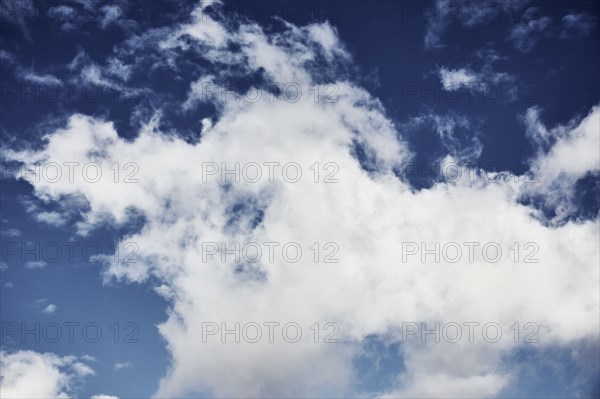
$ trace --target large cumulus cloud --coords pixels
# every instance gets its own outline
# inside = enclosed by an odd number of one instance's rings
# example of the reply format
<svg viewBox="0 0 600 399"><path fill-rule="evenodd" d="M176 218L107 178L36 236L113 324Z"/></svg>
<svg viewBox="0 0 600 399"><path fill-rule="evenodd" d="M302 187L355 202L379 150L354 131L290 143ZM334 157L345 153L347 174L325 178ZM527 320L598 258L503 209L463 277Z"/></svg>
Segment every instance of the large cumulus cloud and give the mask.
<svg viewBox="0 0 600 399"><path fill-rule="evenodd" d="M199 392L224 397L352 395L353 359L367 336L379 335L401 341L401 322L497 322L507 330L514 322L539 324L539 345L564 345L598 335L598 220L569 221L553 227L541 222L537 210L518 201L533 185L513 176L490 181L479 171L462 167L464 178L416 191L393 172L412 156L379 101L354 82L317 73L314 63L334 69L351 62L334 29L328 23L297 27L286 23L282 33L267 33L251 22L232 23L198 8L189 23L176 27L157 45L175 63L182 52L196 51L212 62L265 73L270 84L295 84L303 93L292 100L277 90L254 101L203 97L205 85L191 81L186 107L192 112L197 101L216 101L218 114L203 123L201 139L193 144L159 130L160 113L143 126L133 140L121 139L111 122L77 114L70 117L66 126L47 136L43 149L4 151L5 157L32 166L37 163L94 162L107 172L114 162L136 164L136 183L116 182L108 172L93 184L80 178L69 181L66 174L56 183L26 175L38 196L52 202L81 197L89 204L77 226L81 235L104 223L127 223L134 210L146 217L143 228L122 240L138 243L139 263L109 262L105 278L134 283L151 283L170 301L169 316L159 327L173 359L156 395L164 398ZM520 345L507 333L497 342L424 343L413 339L403 344L405 372L398 376L396 385L382 396L494 396L514 378L502 357ZM562 168L572 180L598 168L597 148L587 145L598 138L598 107L572 127L534 161L543 172L531 172L542 193ZM204 322L228 323L297 322L306 332L299 341L221 343L220 339L201 340ZM203 243L298 242L305 253L296 264L281 259L245 264L213 255L203 262ZM278 166L272 182L265 176L254 184L245 180L224 182L217 176L205 176L207 164L231 167L235 164L298 163L304 176L297 182L285 181ZM431 256L402 259L403 242L425 243L430 249L437 243L480 242L472 263L465 252L459 263L438 262ZM337 343L314 343L308 329L314 322L338 324ZM314 243L336 243L338 263L315 262L308 248ZM508 249L515 243L537 245L536 263L515 262ZM336 183L315 182L311 165L337 164ZM310 89L325 82L338 88L336 101L321 101ZM505 251L497 263L484 260L480 247L487 242L495 242ZM235 68L223 68L223 74L203 83L227 79Z"/></svg>

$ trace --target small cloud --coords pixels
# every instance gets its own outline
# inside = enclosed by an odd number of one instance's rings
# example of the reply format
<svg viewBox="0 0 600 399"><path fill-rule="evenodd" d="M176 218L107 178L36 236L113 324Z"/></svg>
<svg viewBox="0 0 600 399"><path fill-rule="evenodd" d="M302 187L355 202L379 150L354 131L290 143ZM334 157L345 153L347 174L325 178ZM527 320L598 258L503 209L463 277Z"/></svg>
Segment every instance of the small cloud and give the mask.
<svg viewBox="0 0 600 399"><path fill-rule="evenodd" d="M89 399L120 399L116 396L101 394L96 394L98 395L94 395Z"/></svg>
<svg viewBox="0 0 600 399"><path fill-rule="evenodd" d="M73 371L80 377L84 377L90 375L95 375L95 371L85 364L80 362L79 362L72 364Z"/></svg>
<svg viewBox="0 0 600 399"><path fill-rule="evenodd" d="M38 74L30 70L24 70L19 76L23 79L30 82L42 85L62 85L61 80L54 76L49 74Z"/></svg>
<svg viewBox="0 0 600 399"><path fill-rule="evenodd" d="M500 93L502 98L495 97L502 101L512 101L516 99L516 94L515 77L505 72L498 72L493 69L490 63L486 63L479 72L468 68L449 69L442 66L437 72L444 90L449 91L457 91L465 87L473 92L484 93L492 92L496 96Z"/></svg>
<svg viewBox="0 0 600 399"><path fill-rule="evenodd" d="M76 10L71 7L63 5L51 7L48 10L47 15L63 22L68 21L74 18L77 14Z"/></svg>
<svg viewBox="0 0 600 399"><path fill-rule="evenodd" d="M104 5L101 9L103 16L101 20L100 19L100 24L101 28L105 28L116 21L122 16L123 12L121 8L117 5Z"/></svg>
<svg viewBox="0 0 600 399"><path fill-rule="evenodd" d="M107 74L116 78L122 81L127 81L130 77L132 70L132 66L124 63L119 59L114 57L109 59L108 64L106 71Z"/></svg>
<svg viewBox="0 0 600 399"><path fill-rule="evenodd" d="M17 63L16 62L16 57L12 54L4 50L1 50L0 48L0 60L4 60L11 64Z"/></svg>
<svg viewBox="0 0 600 399"><path fill-rule="evenodd" d="M41 298L34 301L34 305L39 306L41 306L47 303L48 302L47 298Z"/></svg>
<svg viewBox="0 0 600 399"><path fill-rule="evenodd" d="M173 297L173 293L170 287L164 284L154 288L155 292L161 296L168 299Z"/></svg>
<svg viewBox="0 0 600 399"><path fill-rule="evenodd" d="M569 14L564 16L562 20L562 31L560 35L561 39L567 39L572 37L581 38L587 36L592 31L596 24L596 17L586 12L583 12L578 14Z"/></svg>
<svg viewBox="0 0 600 399"><path fill-rule="evenodd" d="M11 282L8 282L4 283L4 286L8 288L13 288L14 286L15 285Z"/></svg>
<svg viewBox="0 0 600 399"><path fill-rule="evenodd" d="M47 262L41 260L39 261L29 261L25 263L25 268L30 269L40 269L44 268L47 264Z"/></svg>
<svg viewBox="0 0 600 399"><path fill-rule="evenodd" d="M20 1L6 1L0 2L0 20L17 26L25 38L30 41L33 41L32 35L27 22L34 17L37 13L35 4L33 0L22 0Z"/></svg>
<svg viewBox="0 0 600 399"><path fill-rule="evenodd" d="M116 363L114 366L114 370L117 371L124 369L132 368L133 367L132 363L128 362L119 362L121 363Z"/></svg>
<svg viewBox="0 0 600 399"><path fill-rule="evenodd" d="M42 308L42 312L47 314L51 314L55 312L57 310L57 306L53 304L48 304L48 299L46 298L42 298L35 300L33 303L35 307Z"/></svg>
<svg viewBox="0 0 600 399"><path fill-rule="evenodd" d="M21 235L21 231L15 228L8 228L10 229L0 231L0 235L11 237L16 237Z"/></svg>
<svg viewBox="0 0 600 399"><path fill-rule="evenodd" d="M63 214L56 211L45 211L37 204L29 198L23 198L22 203L26 211L34 217L37 221L51 225L57 227L61 227L65 225L68 220L68 211ZM74 204L69 203L68 202L64 204L69 206Z"/></svg>
<svg viewBox="0 0 600 399"><path fill-rule="evenodd" d="M81 356L81 359L88 362L95 362L96 360L97 359L93 356L85 354L86 355Z"/></svg>
<svg viewBox="0 0 600 399"><path fill-rule="evenodd" d="M53 304L48 304L42 311L42 312L48 314L52 314L56 311L57 307L57 306Z"/></svg>
<svg viewBox="0 0 600 399"><path fill-rule="evenodd" d="M6 262L0 261L0 272L4 272L4 271L8 270L8 266Z"/></svg>
<svg viewBox="0 0 600 399"><path fill-rule="evenodd" d="M446 68L442 67L439 72L440 79L443 86L445 90L450 91L454 91L459 89L464 86L470 86L478 81L477 75L473 72L467 69L463 68L451 70Z"/></svg>
<svg viewBox="0 0 600 399"><path fill-rule="evenodd" d="M509 37L514 43L516 49L524 53L531 51L541 37L543 32L550 26L552 20L548 17L533 18L532 15L536 10L532 7L525 15L528 20L515 25L512 30Z"/></svg>
<svg viewBox="0 0 600 399"><path fill-rule="evenodd" d="M36 220L40 222L46 223L53 226L60 227L66 224L66 220L64 216L58 212L54 211L48 212L41 212L36 215Z"/></svg>

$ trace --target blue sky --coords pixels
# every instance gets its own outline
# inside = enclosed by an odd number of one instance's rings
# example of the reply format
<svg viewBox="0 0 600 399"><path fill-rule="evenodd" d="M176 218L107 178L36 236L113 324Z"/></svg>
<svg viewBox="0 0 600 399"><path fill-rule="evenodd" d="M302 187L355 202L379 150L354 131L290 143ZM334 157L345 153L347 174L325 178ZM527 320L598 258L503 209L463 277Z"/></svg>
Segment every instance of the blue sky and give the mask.
<svg viewBox="0 0 600 399"><path fill-rule="evenodd" d="M599 330L600 66L598 4L592 1L249 1L60 1L2 0L0 4L1 190L0 197L1 397L542 397L598 397L600 393ZM297 342L277 330L272 343L266 336L270 322L298 326L302 333ZM480 330L487 324L502 329L497 342ZM240 323L241 343L223 332ZM258 325L262 334L255 344L246 334ZM470 343L467 323L479 323ZM462 335L454 341L448 334L458 325Z"/></svg>

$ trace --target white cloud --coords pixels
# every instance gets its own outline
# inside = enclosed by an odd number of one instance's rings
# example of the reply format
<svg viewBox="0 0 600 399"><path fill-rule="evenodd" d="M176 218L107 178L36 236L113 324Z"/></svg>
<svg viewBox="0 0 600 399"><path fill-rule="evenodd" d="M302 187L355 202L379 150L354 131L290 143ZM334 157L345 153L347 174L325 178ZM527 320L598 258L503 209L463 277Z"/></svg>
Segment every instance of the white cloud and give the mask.
<svg viewBox="0 0 600 399"><path fill-rule="evenodd" d="M62 20L66 21L73 18L76 14L76 10L71 7L63 5L59 5L59 6L50 7L47 12L48 15L52 17L56 17L61 19Z"/></svg>
<svg viewBox="0 0 600 399"><path fill-rule="evenodd" d="M95 375L95 374L94 370L87 365L83 363L79 362L75 362L71 367L75 374L80 377L85 377L91 375Z"/></svg>
<svg viewBox="0 0 600 399"><path fill-rule="evenodd" d="M199 7L194 11L191 23L181 25L164 40L159 43L159 47L164 50L171 50L175 49L188 50L194 45L197 51L201 52L206 59L217 64L232 65L250 71L263 70L274 84L306 84L310 79L303 65L314 60L321 53L328 62L334 63L348 60L349 56L337 36L337 31L327 22L300 27L300 28L281 20L287 30L280 34L266 35L258 24L242 24L238 27L229 27L217 21ZM226 44L235 43L240 45L240 51L232 51ZM193 44L182 38L194 38Z"/></svg>
<svg viewBox="0 0 600 399"><path fill-rule="evenodd" d="M115 25L127 31L137 26L134 21L124 19L125 10L122 7L126 7L127 3L122 1L117 2L121 4L111 4L103 5L95 0L88 1L84 0L73 0L69 6L63 4L54 6L48 8L46 14L52 21L57 23L62 31L66 33L75 32L83 27L87 21L96 21L101 29L106 29L107 27ZM78 3L81 7L77 6L72 3Z"/></svg>
<svg viewBox="0 0 600 399"><path fill-rule="evenodd" d="M81 17L78 12L75 8L64 5L59 5L48 8L46 15L59 24L62 31L67 32L74 31L80 25L81 21Z"/></svg>
<svg viewBox="0 0 600 399"><path fill-rule="evenodd" d="M183 109L186 110L192 109L193 105L198 102L206 102L210 101L215 102L220 102L223 97L221 94L223 90L216 84L212 75L205 75L190 85L190 90L186 100L183 105Z"/></svg>
<svg viewBox="0 0 600 399"><path fill-rule="evenodd" d="M10 24L18 26L25 38L30 41L33 41L30 30L27 23L36 16L38 12L38 10L33 0L20 0L22 1L15 2L5 1L0 3L0 19Z"/></svg>
<svg viewBox="0 0 600 399"><path fill-rule="evenodd" d="M526 112L522 119L526 126L526 133L530 140L534 143L538 150L548 150L555 140L564 134L563 130L553 132L549 131L540 119L541 109L538 107L531 107Z"/></svg>
<svg viewBox="0 0 600 399"><path fill-rule="evenodd" d="M488 23L494 22L501 18L510 19L515 11L517 11L527 3L515 1L506 1L486 0L477 2L477 4L467 1L443 0L436 0L433 7L425 12L426 20L426 30L424 40L425 48L432 49L444 47L442 38L449 26L453 24L459 24L463 27L470 28Z"/></svg>
<svg viewBox="0 0 600 399"><path fill-rule="evenodd" d="M465 164L475 161L480 155L483 148L476 126L466 116L452 112L440 115L431 112L410 118L406 123L400 126L401 132L413 131L421 127L426 126L430 127L438 136L442 145L445 149L446 153L443 157L448 162ZM441 173L439 177L444 177ZM409 162L408 165L413 164Z"/></svg>
<svg viewBox="0 0 600 399"><path fill-rule="evenodd" d="M546 226L531 215L537 210L518 203L518 196L529 189L512 179L490 183L464 167L464 172L477 176L474 182L441 183L417 192L396 177L393 170L412 157L379 101L349 80L334 81L340 97L333 103L315 102L313 96L304 94L295 103L278 96L253 102L223 101L213 123L203 123L202 141L193 144L159 130L157 121L143 126L135 139L123 140L110 122L78 114L70 117L67 126L47 136L44 149L6 152L6 157L26 163L53 161L96 162L107 168L116 161L135 162L139 169L137 184L117 184L107 175L94 184L64 179L54 183L30 180L38 197L58 201L70 196L85 196L90 205L83 222L86 231L109 221L127 223L132 207L143 213L147 222L142 230L122 239L139 245L138 263L121 263L110 257L106 278L129 282L158 281L156 290L169 300L168 318L158 326L173 360L155 395L163 398L210 391L218 397L245 396L350 396L354 357L366 336L387 333L399 340L396 330L402 321L497 322L504 326L534 321L545 331L541 345L563 344L598 335L599 219ZM425 395L494 396L511 380L511 370L504 367L503 357L520 346L508 335L495 344L458 345L409 343L404 344L406 372L398 376L397 396ZM263 69L273 82L296 82L306 94L315 83L312 70L307 66L329 41L307 42L299 30L288 26L283 33L266 34L257 26L243 23L224 37L225 25L197 12L192 23L183 25L162 44L171 51L186 51L191 44L180 39L189 34L205 51L206 58L234 64L239 58L224 45L230 40L240 44L245 71ZM494 263L485 262L479 254L473 264L439 264L431 256L424 261L401 263L398 249L402 242L497 242L505 251L516 242L524 244L534 239L539 247L536 263L515 263L509 255ZM263 261L254 265L256 273L236 272L239 265L231 259L202 261L202 242L298 242L308 253L297 263ZM202 322L237 322L297 321L306 332L298 343L276 342L224 344L218 339L201 342ZM297 183L260 181L223 184L217 179L202 180L202 162L273 162L301 164L304 178ZM546 157L576 176L590 166L598 147L584 146L593 142L586 130L591 120L554 145ZM316 322L337 322L339 344L315 344L307 327ZM332 242L339 244L339 263L315 263L308 249L314 242ZM315 183L308 167L316 162L338 164L337 184ZM353 144L360 143L375 167L367 174L352 153ZM580 164L568 165L574 148L585 153ZM262 222L252 229L257 207L263 212ZM245 203L236 220L231 220L232 208ZM440 134L451 132L440 119ZM440 383L448 388L440 393Z"/></svg>
<svg viewBox="0 0 600 399"><path fill-rule="evenodd" d="M143 90L127 85L132 72L133 66L125 62L118 56L109 57L104 65L100 65L94 62L83 50L79 50L77 54L67 66L70 71L77 73L76 77L70 80L71 82L83 85L94 86L105 89L119 92L123 99L137 96L141 94Z"/></svg>
<svg viewBox="0 0 600 399"><path fill-rule="evenodd" d="M49 212L40 212L35 215L36 220L40 222L46 223L58 227L60 227L65 225L68 219L64 216L65 215L55 211Z"/></svg>
<svg viewBox="0 0 600 399"><path fill-rule="evenodd" d="M40 85L62 85L62 81L54 75L50 74L39 73L34 70L33 67L25 67L19 63L17 57L13 54L4 50L0 50L0 59L6 61L6 65L13 67L15 71L15 75L19 78L32 83Z"/></svg>
<svg viewBox="0 0 600 399"><path fill-rule="evenodd" d="M67 398L74 394L74 386L84 377L94 373L89 367L79 362L72 356L61 357L51 353L42 353L26 350L22 350L14 352L0 352L0 370L2 377L0 381L0 390L4 398Z"/></svg>
<svg viewBox="0 0 600 399"><path fill-rule="evenodd" d="M9 237L17 237L21 235L21 231L15 228L8 228L10 229L0 231L0 235L5 235Z"/></svg>
<svg viewBox="0 0 600 399"><path fill-rule="evenodd" d="M597 22L597 18L593 15L585 12L575 14L573 13L565 15L562 20L562 30L560 34L560 38L567 39L572 37L579 38L584 37L591 33L596 26Z"/></svg>
<svg viewBox="0 0 600 399"><path fill-rule="evenodd" d="M87 66L82 70L81 75L84 82L94 85L109 88L113 88L117 85L103 76L100 68L96 64L92 64Z"/></svg>
<svg viewBox="0 0 600 399"><path fill-rule="evenodd" d="M40 269L44 268L47 264L48 263L42 260L37 260L39 261L29 261L25 262L25 268L30 269Z"/></svg>
<svg viewBox="0 0 600 399"><path fill-rule="evenodd" d="M193 38L201 43L216 47L224 47L228 39L228 34L226 28L212 18L205 11L206 6L200 5L192 14L192 22L188 24L184 24L175 34L167 39L167 41L163 42L163 46L170 47L176 44L186 47L181 38L188 36Z"/></svg>
<svg viewBox="0 0 600 399"><path fill-rule="evenodd" d="M464 86L469 87L478 82L478 78L476 74L472 71L468 70L464 68L450 70L442 66L439 71L440 78L442 83L445 90L451 91L455 91L459 89Z"/></svg>
<svg viewBox="0 0 600 399"><path fill-rule="evenodd" d="M92 395L91 399L120 399L116 396L102 394Z"/></svg>
<svg viewBox="0 0 600 399"><path fill-rule="evenodd" d="M54 304L49 304L41 311L44 313L48 314L52 314L57 310L57 306Z"/></svg>
<svg viewBox="0 0 600 399"><path fill-rule="evenodd" d="M101 12L103 13L102 19L100 21L100 27L105 28L116 21L122 16L123 12L121 8L117 5L106 5L101 8Z"/></svg>
<svg viewBox="0 0 600 399"><path fill-rule="evenodd" d="M43 209L42 205L49 205L42 196L41 202L36 202L27 197L21 197L21 201L25 209L37 222L49 224L54 227L63 227L70 221L77 216L81 208L86 204L86 199L76 195L62 198L61 202L52 204L57 206L57 210L48 211ZM42 169L38 168L37 172L33 172L38 179L44 179L43 174L43 160L38 160L37 166L42 165ZM65 165L60 166L60 173L69 179L70 172L63 168ZM76 175L79 179L85 179L83 172L80 174L74 171L72 174L74 180ZM35 166L31 165L31 169L30 173L35 170Z"/></svg>
<svg viewBox="0 0 600 399"><path fill-rule="evenodd" d="M512 41L516 49L524 53L531 51L543 36L557 36L562 38L581 37L588 35L593 29L596 23L596 18L587 12L567 14L563 17L560 29L555 29L551 26L552 18L545 16L538 16L539 8L531 5L528 1L508 1L486 0L480 1L476 4L470 1L436 0L433 6L425 12L426 20L426 28L424 42L426 49L434 49L444 47L443 37L447 29L453 25L459 25L463 28L468 29L487 24L497 23L499 21L505 22L510 28L508 39Z"/></svg>
<svg viewBox="0 0 600 399"><path fill-rule="evenodd" d="M62 85L61 80L52 75L48 74L38 74L30 70L25 70L20 73L20 77L25 80L35 83L45 85Z"/></svg>
<svg viewBox="0 0 600 399"><path fill-rule="evenodd" d="M468 68L461 68L451 69L444 67L439 68L438 73L444 90L449 91L456 91L464 88L469 90L474 93L490 94L488 101L494 99L498 101L508 101L515 100L517 95L516 92L515 77L505 72L498 72L493 69L491 65L491 61L488 60L482 68L478 72Z"/></svg>
<svg viewBox="0 0 600 399"><path fill-rule="evenodd" d="M574 186L576 182L590 172L600 172L600 152L592 150L600 148L600 107L595 105L585 118L575 119L565 126L559 126L549 129L540 121L540 109L535 107L528 109L523 119L526 125L528 134L538 149L536 156L531 161L532 166L537 172L535 176L538 183L529 187L528 194L542 194L545 202L556 208L557 214L553 222L561 222L573 212Z"/></svg>
<svg viewBox="0 0 600 399"><path fill-rule="evenodd" d="M42 313L49 314L54 314L58 307L54 304L48 303L49 302L47 298L41 298L39 299L38 299L33 302L34 306L40 309Z"/></svg>
<svg viewBox="0 0 600 399"><path fill-rule="evenodd" d="M458 398L470 397L487 398L495 397L498 392L507 384L508 380L506 376L491 373L483 375L469 376L462 378L458 378L445 374L434 374L427 370L423 370L423 373L418 375L411 383L415 387L406 391L395 391L386 393L380 396L383 398Z"/></svg>
<svg viewBox="0 0 600 399"><path fill-rule="evenodd" d="M8 64L12 65L17 63L16 56L13 54L4 50L0 49L0 59L4 60Z"/></svg>
<svg viewBox="0 0 600 399"><path fill-rule="evenodd" d="M124 63L123 61L117 58L111 57L108 62L107 70L107 74L108 74L122 81L126 81L129 79L132 72L132 66Z"/></svg>
<svg viewBox="0 0 600 399"><path fill-rule="evenodd" d="M328 23L324 23L322 24L311 24L306 29L311 39L320 45L324 52L324 53L328 60L332 60L336 57L350 58L338 36L337 30Z"/></svg>
<svg viewBox="0 0 600 399"><path fill-rule="evenodd" d="M515 25L510 32L509 39L513 41L515 48L524 53L531 51L540 39L545 30L549 27L552 21L551 18L544 16L536 18L534 15L538 12L536 7L530 7L523 15L523 21Z"/></svg>
<svg viewBox="0 0 600 399"><path fill-rule="evenodd" d="M119 371L119 370L128 369L133 367L133 364L130 362L119 362L114 365L114 370Z"/></svg>

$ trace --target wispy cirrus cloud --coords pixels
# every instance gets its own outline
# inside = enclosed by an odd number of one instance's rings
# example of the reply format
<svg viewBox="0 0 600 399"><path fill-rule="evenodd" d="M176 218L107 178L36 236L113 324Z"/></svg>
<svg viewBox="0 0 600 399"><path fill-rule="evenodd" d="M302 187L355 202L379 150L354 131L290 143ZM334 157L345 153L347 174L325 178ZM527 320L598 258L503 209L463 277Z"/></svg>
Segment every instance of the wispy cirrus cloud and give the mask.
<svg viewBox="0 0 600 399"><path fill-rule="evenodd" d="M597 24L597 18L588 12L570 13L563 16L559 24L554 25L551 17L542 14L539 6L529 1L505 1L489 0L478 2L467 0L436 0L433 5L425 14L427 25L424 40L425 49L440 49L446 46L443 39L445 33L452 25L457 25L466 29L503 22L503 26L510 27L506 38L512 42L515 49L522 53L529 53L539 41L545 38L580 39L590 34Z"/></svg>

